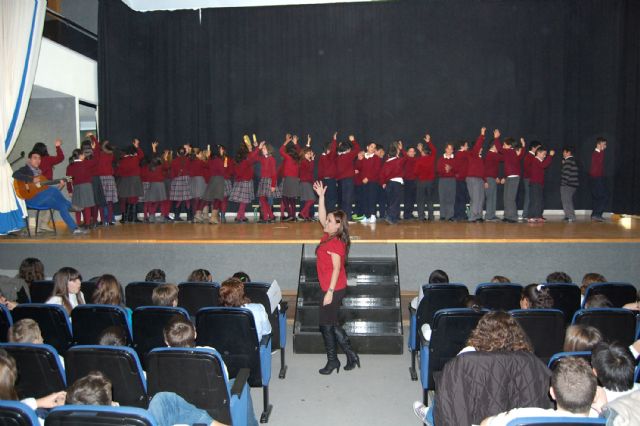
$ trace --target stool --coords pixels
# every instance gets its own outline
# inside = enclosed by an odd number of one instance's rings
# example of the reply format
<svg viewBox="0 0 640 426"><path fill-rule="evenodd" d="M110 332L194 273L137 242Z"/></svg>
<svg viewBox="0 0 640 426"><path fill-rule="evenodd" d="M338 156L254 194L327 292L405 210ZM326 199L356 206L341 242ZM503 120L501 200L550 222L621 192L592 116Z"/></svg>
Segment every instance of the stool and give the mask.
<svg viewBox="0 0 640 426"><path fill-rule="evenodd" d="M40 211L47 210L49 210L51 217L52 226L54 231L54 235L57 235L57 231L56 226L54 219L54 209L38 209L27 207L27 211L31 210L36 211L36 216L35 229L34 233L37 234L39 223L39 215ZM26 218L25 217L27 232L29 237L31 237L31 235L29 225L29 219L28 214Z"/></svg>

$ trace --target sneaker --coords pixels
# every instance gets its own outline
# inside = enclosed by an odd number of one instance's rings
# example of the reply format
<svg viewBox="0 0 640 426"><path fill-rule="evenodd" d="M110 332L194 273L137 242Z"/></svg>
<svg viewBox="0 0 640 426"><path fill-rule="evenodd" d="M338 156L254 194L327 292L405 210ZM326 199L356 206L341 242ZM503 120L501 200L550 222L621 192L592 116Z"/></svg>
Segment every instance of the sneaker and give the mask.
<svg viewBox="0 0 640 426"><path fill-rule="evenodd" d="M360 223L367 224L365 223L369 223L369 222L368 218L364 217L361 221L360 219Z"/></svg>
<svg viewBox="0 0 640 426"><path fill-rule="evenodd" d="M360 221L366 217L364 215L360 215L354 214L352 215L352 219L356 221Z"/></svg>
<svg viewBox="0 0 640 426"><path fill-rule="evenodd" d="M413 405L414 412L417 417L423 422L425 422L427 418L428 408L423 403L419 401L415 401Z"/></svg>
<svg viewBox="0 0 640 426"><path fill-rule="evenodd" d="M80 228L77 228L72 231L73 236L74 235L84 235L88 233L89 232L85 230Z"/></svg>
<svg viewBox="0 0 640 426"><path fill-rule="evenodd" d="M369 219L369 223L376 223L377 219L375 215L371 215L371 217Z"/></svg>

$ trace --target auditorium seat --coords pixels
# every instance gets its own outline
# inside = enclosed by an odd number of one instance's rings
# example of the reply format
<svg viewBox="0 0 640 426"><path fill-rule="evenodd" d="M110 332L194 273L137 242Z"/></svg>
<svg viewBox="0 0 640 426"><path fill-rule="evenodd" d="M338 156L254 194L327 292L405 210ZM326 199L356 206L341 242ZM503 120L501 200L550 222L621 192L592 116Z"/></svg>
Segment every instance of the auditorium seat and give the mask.
<svg viewBox="0 0 640 426"><path fill-rule="evenodd" d="M420 343L418 337L418 333L423 324L431 324L435 313L440 309L459 308L463 307L462 301L468 294L468 288L463 284L446 283L448 284L426 284L422 286L424 296L415 311L410 306L410 329L408 343L408 347L411 354L411 365L409 369L412 380L417 380L416 365L416 355L420 348Z"/></svg>
<svg viewBox="0 0 640 426"><path fill-rule="evenodd" d="M487 310L476 310L464 308L441 309L433 316L431 340L427 342L419 331L421 341L420 348L420 376L423 389L423 401L425 405L428 403L427 394L429 390L435 390L435 384L434 375L441 372L447 362L458 354L465 346L469 336L482 316L488 312Z"/></svg>
<svg viewBox="0 0 640 426"><path fill-rule="evenodd" d="M637 321L634 312L623 308L593 308L589 309L581 309L576 312L573 319L572 324L578 324L595 327L601 332L605 340L609 342L617 342L627 346L631 344L637 339L636 330Z"/></svg>
<svg viewBox="0 0 640 426"><path fill-rule="evenodd" d="M38 281L33 281L29 288L30 298L32 303L44 303L51 297L54 287L54 282L51 280L42 280Z"/></svg>
<svg viewBox="0 0 640 426"><path fill-rule="evenodd" d="M53 346L60 355L64 356L67 350L72 344L73 341L70 321L66 311L61 305L51 305L35 303L29 304L20 304L13 309L12 314L14 323L25 318L30 318L37 322L43 337L44 343Z"/></svg>
<svg viewBox="0 0 640 426"><path fill-rule="evenodd" d="M568 357L578 357L584 359L590 363L591 361L591 351L573 351L571 352L559 352L553 355L549 360L548 365L549 369L553 370L558 361L563 358Z"/></svg>
<svg viewBox="0 0 640 426"><path fill-rule="evenodd" d="M66 389L65 371L61 363L57 352L52 346L44 344L24 344L11 343L0 345L0 348L4 349L15 359L18 372L18 378L16 384L16 390L20 399L30 398L28 397L40 398L48 395L52 393L62 391Z"/></svg>
<svg viewBox="0 0 640 426"><path fill-rule="evenodd" d="M179 290L178 299L179 306L185 308L193 318L195 316L199 309L207 307L215 307L219 305L219 300L218 302L220 284L213 282L183 282L178 285Z"/></svg>
<svg viewBox="0 0 640 426"><path fill-rule="evenodd" d="M246 425L249 393L247 382L249 375L249 370L245 368L238 371L232 387L229 382L224 371L226 367L220 354L213 348L156 348L149 352L146 359L147 367L148 393L151 398L159 392L173 392L179 395L192 404L207 411L211 417L225 424Z"/></svg>
<svg viewBox="0 0 640 426"><path fill-rule="evenodd" d="M546 364L552 355L563 350L565 334L565 329L564 316L563 312L557 309L516 309L509 312L515 318L526 333L533 345L535 354Z"/></svg>
<svg viewBox="0 0 640 426"><path fill-rule="evenodd" d="M40 424L35 411L25 404L18 401L0 400L0 424L10 426L39 426Z"/></svg>
<svg viewBox="0 0 640 426"><path fill-rule="evenodd" d="M131 329L125 309L119 306L109 305L85 304L87 305L80 305L73 309L71 314L74 345L93 345L98 344L98 339L101 333L107 328L113 326L119 326L125 331L128 345L132 345Z"/></svg>
<svg viewBox="0 0 640 426"><path fill-rule="evenodd" d="M561 310L564 314L565 324L570 324L575 313L580 307L580 301L581 295L580 288L578 285L571 283L550 283L548 284L544 284L544 288L548 289L554 301L553 308Z"/></svg>
<svg viewBox="0 0 640 426"><path fill-rule="evenodd" d="M157 306L144 306L134 309L132 317L133 346L142 362L146 366L145 356L152 349L166 346L164 339L163 329L168 321L176 315L182 316L189 321L189 315L185 308Z"/></svg>
<svg viewBox="0 0 640 426"><path fill-rule="evenodd" d="M13 321L11 313L8 308L4 305L0 305L0 342L8 342L8 330L13 325Z"/></svg>
<svg viewBox="0 0 640 426"><path fill-rule="evenodd" d="M511 283L480 283L476 288L475 293L477 305L490 310L500 310L507 311L520 308L520 303L522 288L521 284Z"/></svg>
<svg viewBox="0 0 640 426"><path fill-rule="evenodd" d="M584 300L581 307L584 308L584 304L589 297L599 294L606 296L614 308L620 308L628 303L632 303L636 301L638 292L634 286L628 283L608 282L606 283L594 283L588 286L585 292Z"/></svg>
<svg viewBox="0 0 640 426"><path fill-rule="evenodd" d="M197 345L216 348L222 356L225 364L228 369L230 378L235 378L241 369L247 368L251 371L248 382L251 387L263 387L263 411L260 418L261 423L267 423L273 406L269 403L269 383L271 375L271 335L263 336L262 341L258 341L254 318L250 310L242 308L218 307L201 309L196 316Z"/></svg>
<svg viewBox="0 0 640 426"><path fill-rule="evenodd" d="M563 425L578 426L606 425L606 419L604 418L557 417L523 417L514 419L508 422L506 426L531 426L535 425L548 426L565 426Z"/></svg>
<svg viewBox="0 0 640 426"><path fill-rule="evenodd" d="M65 358L67 383L71 384L93 371L100 371L111 381L113 389L113 400L124 406L130 406L146 408L148 404L146 380L137 354L130 347L86 345L78 345L69 349Z"/></svg>
<svg viewBox="0 0 640 426"><path fill-rule="evenodd" d="M145 410L140 408L119 406L120 407L106 406L74 405L67 405L53 408L46 418L44 426L93 426L97 425L104 426L119 426L123 425L132 426L156 426L156 420Z"/></svg>
<svg viewBox="0 0 640 426"><path fill-rule="evenodd" d="M132 282L125 286L125 296L126 306L133 310L142 306L153 306L152 297L153 290L161 283L153 282L143 282Z"/></svg>
<svg viewBox="0 0 640 426"><path fill-rule="evenodd" d="M272 330L272 350L280 350L281 360L279 375L281 379L285 378L287 368L285 360L286 337L287 337L286 329L287 313L288 306L286 302L282 301L272 310L270 300L267 294L271 283L249 282L244 284L245 295L254 303L259 303L263 305L268 314Z"/></svg>

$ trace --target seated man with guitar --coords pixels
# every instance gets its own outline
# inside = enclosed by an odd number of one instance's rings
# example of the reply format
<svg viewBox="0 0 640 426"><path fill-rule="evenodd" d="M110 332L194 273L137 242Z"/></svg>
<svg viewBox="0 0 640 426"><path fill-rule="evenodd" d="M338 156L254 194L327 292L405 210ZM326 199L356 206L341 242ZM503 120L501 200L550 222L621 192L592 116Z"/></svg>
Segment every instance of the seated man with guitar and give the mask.
<svg viewBox="0 0 640 426"><path fill-rule="evenodd" d="M39 153L31 151L28 156L27 164L13 173L14 185L17 194L20 198L24 199L28 208L32 208L40 210L51 209L57 210L69 229L74 234L83 234L87 232L77 226L69 212L71 205L70 201L63 196L60 190L65 184L65 180L50 181L46 181L40 170L41 157Z"/></svg>

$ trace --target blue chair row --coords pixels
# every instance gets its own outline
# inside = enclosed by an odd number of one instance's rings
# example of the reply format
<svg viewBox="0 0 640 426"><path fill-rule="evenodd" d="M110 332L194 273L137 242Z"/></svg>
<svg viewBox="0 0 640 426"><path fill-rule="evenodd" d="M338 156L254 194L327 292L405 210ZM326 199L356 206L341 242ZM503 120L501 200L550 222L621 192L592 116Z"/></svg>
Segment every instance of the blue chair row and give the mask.
<svg viewBox="0 0 640 426"><path fill-rule="evenodd" d="M584 308L584 304L589 297L596 295L604 295L611 302L613 307L619 308L628 303L634 303L637 299L638 291L634 285L628 283L609 282L605 283L594 283L588 286L585 292L585 296L581 307Z"/></svg>

